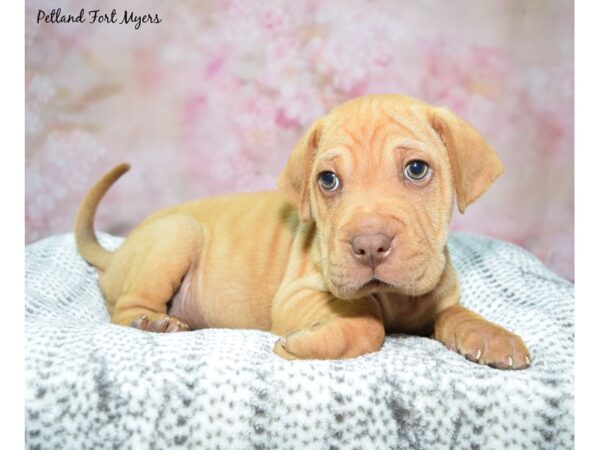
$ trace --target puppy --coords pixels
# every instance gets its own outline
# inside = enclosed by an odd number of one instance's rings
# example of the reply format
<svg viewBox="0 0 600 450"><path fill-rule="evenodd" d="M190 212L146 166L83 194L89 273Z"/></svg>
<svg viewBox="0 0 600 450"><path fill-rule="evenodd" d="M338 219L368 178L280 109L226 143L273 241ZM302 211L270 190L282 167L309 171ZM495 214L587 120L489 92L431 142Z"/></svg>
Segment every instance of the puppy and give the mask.
<svg viewBox="0 0 600 450"><path fill-rule="evenodd" d="M213 327L262 329L280 336L273 351L285 359L337 359L354 357L380 350L386 332L430 335L472 361L503 369L523 369L531 363L528 351L521 338L459 305L460 289L446 246L455 197L461 213L491 185L504 169L496 154L476 130L447 109L434 107L410 97L395 95L373 95L350 100L314 122L293 150L279 178L280 191L240 194L196 201L156 212L135 229L114 254L99 246L92 227L96 209L105 192L130 166L118 165L95 185L81 205L76 222L76 241L81 256L99 270L99 283L114 323L155 332L173 332Z"/></svg>

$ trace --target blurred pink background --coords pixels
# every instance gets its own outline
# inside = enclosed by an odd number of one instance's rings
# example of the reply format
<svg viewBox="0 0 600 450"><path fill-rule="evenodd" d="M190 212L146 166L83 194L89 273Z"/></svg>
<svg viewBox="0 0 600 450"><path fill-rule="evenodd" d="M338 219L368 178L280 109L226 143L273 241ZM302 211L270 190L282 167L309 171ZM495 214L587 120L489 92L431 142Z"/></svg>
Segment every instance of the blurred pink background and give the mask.
<svg viewBox="0 0 600 450"><path fill-rule="evenodd" d="M495 146L506 167L504 176L463 215L455 214L452 228L509 240L529 250L560 275L573 280L573 5L571 1L516 0L400 1L389 0L305 1L101 1L26 1L26 238L28 243L52 234L71 231L77 207L90 186L113 165L127 160L134 168L111 190L99 210L96 228L121 236L156 208L216 194L271 189L293 145L312 120L347 99L370 93L405 93L450 108L474 125ZM63 13L78 14L81 7L109 12L116 7L119 19L125 10L159 15L162 23L135 26L122 24L36 24L37 11L61 7Z"/></svg>

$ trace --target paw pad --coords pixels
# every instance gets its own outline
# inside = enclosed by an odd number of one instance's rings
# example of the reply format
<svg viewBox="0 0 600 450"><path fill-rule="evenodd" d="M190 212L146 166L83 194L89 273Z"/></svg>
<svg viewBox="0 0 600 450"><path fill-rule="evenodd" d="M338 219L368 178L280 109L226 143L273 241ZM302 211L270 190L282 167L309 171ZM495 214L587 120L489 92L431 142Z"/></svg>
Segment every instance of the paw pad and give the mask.
<svg viewBox="0 0 600 450"><path fill-rule="evenodd" d="M166 316L161 318L150 321L146 315L143 315L132 322L131 327L150 332L165 333L186 331L190 330L189 326L175 317Z"/></svg>

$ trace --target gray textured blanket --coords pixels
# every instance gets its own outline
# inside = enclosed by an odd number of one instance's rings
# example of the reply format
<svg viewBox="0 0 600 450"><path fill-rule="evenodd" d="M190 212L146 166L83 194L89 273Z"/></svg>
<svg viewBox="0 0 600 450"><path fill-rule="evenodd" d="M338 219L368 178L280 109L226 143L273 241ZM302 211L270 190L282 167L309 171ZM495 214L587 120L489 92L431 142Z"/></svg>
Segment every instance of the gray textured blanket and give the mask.
<svg viewBox="0 0 600 450"><path fill-rule="evenodd" d="M285 361L270 352L277 337L262 331L213 329L174 334L153 334L110 324L94 271L78 256L71 234L49 238L26 247L26 442L29 449L155 449L180 448L231 449L480 449L533 448L564 449L573 447L573 342L574 338L573 285L554 274L527 252L510 244L470 235L453 235L450 241L451 253L462 284L464 305L522 336L532 355L532 367L522 371L502 371L472 363L431 339L401 335L388 336L381 352L346 361ZM122 239L103 235L101 240L107 248L116 248Z"/></svg>

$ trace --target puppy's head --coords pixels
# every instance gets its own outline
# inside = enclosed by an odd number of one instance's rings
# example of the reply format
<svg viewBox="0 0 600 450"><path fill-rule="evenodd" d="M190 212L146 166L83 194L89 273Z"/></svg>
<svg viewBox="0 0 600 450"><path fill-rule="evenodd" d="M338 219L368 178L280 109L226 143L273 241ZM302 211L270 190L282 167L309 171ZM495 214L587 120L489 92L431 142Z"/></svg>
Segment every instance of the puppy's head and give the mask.
<svg viewBox="0 0 600 450"><path fill-rule="evenodd" d="M434 107L411 98L397 95L374 95L355 99L336 108L314 123L295 148L278 181L283 194L298 210L300 218L305 221L314 220L317 226L324 278L331 292L339 298L350 299L384 291L392 291L410 295L420 295L431 291L438 282L446 264L445 250L454 197L461 213L487 189L503 170L497 155L475 129L448 110Z"/></svg>

